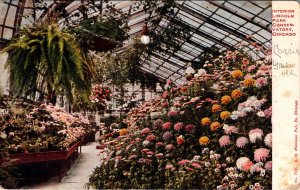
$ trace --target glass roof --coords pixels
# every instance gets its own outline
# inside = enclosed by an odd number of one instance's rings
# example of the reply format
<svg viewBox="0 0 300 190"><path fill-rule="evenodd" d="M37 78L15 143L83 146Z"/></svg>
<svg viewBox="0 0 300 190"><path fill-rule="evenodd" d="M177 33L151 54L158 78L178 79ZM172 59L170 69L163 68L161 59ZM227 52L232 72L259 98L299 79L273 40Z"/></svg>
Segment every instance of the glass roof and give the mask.
<svg viewBox="0 0 300 190"><path fill-rule="evenodd" d="M266 54L266 50L271 47L271 1L199 1L176 1L175 15L180 18L180 22L189 29L189 36L185 39L178 39L181 45L175 52L169 53L164 47L160 53L154 52L141 56L141 71L151 73L163 80L170 78L178 84L185 82L184 75L184 71L189 61L199 61L199 57L210 48L215 47L221 50L233 50L243 46L249 55L254 59L260 59ZM156 15L145 14L142 6L139 6L139 1L87 1L83 0L79 1L66 1L62 2L56 1L45 1L47 9L39 11L28 19L22 19L22 15L31 13L36 6L33 0L5 0L0 3L0 43L6 41L12 37L17 31L18 26L26 24L36 20L43 20L53 11L62 6L72 20L71 15L77 14L81 14L78 9L83 5L88 9L88 15L91 17L100 14L105 14L106 4L115 5L115 9L120 9L129 14L129 19L128 24L130 28L128 34L132 37L126 41L124 47L120 48L117 52L121 52L132 44L133 37L141 33L142 27L146 18L153 19ZM170 20L163 18L157 27L151 29L158 34L162 33L175 22L179 20ZM89 3L93 3L99 8L91 7Z"/></svg>

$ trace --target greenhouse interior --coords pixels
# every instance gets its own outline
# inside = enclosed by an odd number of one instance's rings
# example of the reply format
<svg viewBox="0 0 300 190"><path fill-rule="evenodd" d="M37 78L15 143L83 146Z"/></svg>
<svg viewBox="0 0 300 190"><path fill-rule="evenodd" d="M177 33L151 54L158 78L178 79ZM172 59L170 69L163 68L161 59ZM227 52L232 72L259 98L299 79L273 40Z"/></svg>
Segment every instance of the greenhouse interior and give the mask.
<svg viewBox="0 0 300 190"><path fill-rule="evenodd" d="M176 189L259 190L272 188L272 68L271 64L272 56L272 1L179 1L175 0L153 1L148 0L130 1L100 0L1 0L0 5L0 99L0 189Z"/></svg>

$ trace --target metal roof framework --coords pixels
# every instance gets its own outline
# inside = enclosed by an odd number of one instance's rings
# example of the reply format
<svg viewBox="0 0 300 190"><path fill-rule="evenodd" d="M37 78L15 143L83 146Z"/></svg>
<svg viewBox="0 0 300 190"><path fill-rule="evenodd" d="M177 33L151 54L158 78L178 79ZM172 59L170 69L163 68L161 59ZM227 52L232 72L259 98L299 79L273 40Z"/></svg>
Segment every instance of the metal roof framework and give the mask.
<svg viewBox="0 0 300 190"><path fill-rule="evenodd" d="M242 45L247 53L255 60L259 59L265 56L266 52L271 46L271 1L226 1L176 1L175 15L181 19L179 20L165 16L161 20L157 26L149 28L159 35L174 23L179 22L189 29L189 36L185 39L176 39L180 42L180 46L174 52L170 53L163 47L157 52L153 52L141 55L142 66L141 71L153 74L163 80L170 79L178 84L185 83L184 72L188 62L195 62L199 61L199 57L209 48L216 47L222 51L238 49ZM28 20L35 21L40 21L46 18L55 10L63 10L71 20L73 14L81 14L80 9L83 5L88 11L88 16L90 17L101 14L105 14L105 8L107 4L105 1L88 1L84 0L76 1L46 1L48 9L41 11L37 11L35 18L22 19L23 14L29 14L35 7L35 0L4 0L0 5L0 43L5 42L11 38L16 33L19 26L30 23ZM130 29L128 33L131 37L119 51L123 51L132 43L131 39L140 33L144 24L145 19L152 19L158 16L145 14L142 6L138 6L139 1L108 1L108 5L115 5L115 7L130 15L128 25ZM92 4L97 5L98 9L91 6Z"/></svg>

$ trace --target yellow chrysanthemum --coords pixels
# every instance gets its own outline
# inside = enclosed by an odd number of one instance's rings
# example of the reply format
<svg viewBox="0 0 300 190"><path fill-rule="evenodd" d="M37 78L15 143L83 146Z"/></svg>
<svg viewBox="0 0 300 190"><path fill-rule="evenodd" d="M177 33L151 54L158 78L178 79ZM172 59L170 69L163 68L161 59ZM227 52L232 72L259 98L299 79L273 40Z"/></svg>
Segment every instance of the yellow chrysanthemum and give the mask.
<svg viewBox="0 0 300 190"><path fill-rule="evenodd" d="M246 87L250 87L255 85L256 81L254 79L250 78L246 79L244 81L244 86Z"/></svg>
<svg viewBox="0 0 300 190"><path fill-rule="evenodd" d="M200 145L207 145L210 141L210 139L206 136L204 136L200 138L199 141Z"/></svg>
<svg viewBox="0 0 300 190"><path fill-rule="evenodd" d="M211 122L210 118L206 117L204 118L202 118L201 123L203 126L206 126L210 124Z"/></svg>
<svg viewBox="0 0 300 190"><path fill-rule="evenodd" d="M218 122L213 122L210 126L211 130L214 131L215 131L220 128L220 123Z"/></svg>
<svg viewBox="0 0 300 190"><path fill-rule="evenodd" d="M226 95L222 97L221 100L222 104L227 104L232 101L231 97L227 95Z"/></svg>
<svg viewBox="0 0 300 190"><path fill-rule="evenodd" d="M232 70L231 76L234 78L242 78L243 76L243 75L242 71L238 70L234 70L233 72Z"/></svg>
<svg viewBox="0 0 300 190"><path fill-rule="evenodd" d="M222 111L220 114L221 119L225 120L226 119L232 114L228 111Z"/></svg>
<svg viewBox="0 0 300 190"><path fill-rule="evenodd" d="M231 96L233 99L236 99L242 96L242 94L243 94L241 90L237 89L236 89L232 91Z"/></svg>
<svg viewBox="0 0 300 190"><path fill-rule="evenodd" d="M121 129L120 128L119 135L122 136L128 134L128 130L125 128Z"/></svg>
<svg viewBox="0 0 300 190"><path fill-rule="evenodd" d="M221 106L219 104L215 104L213 105L211 110L213 111L211 112L217 112L221 110Z"/></svg>

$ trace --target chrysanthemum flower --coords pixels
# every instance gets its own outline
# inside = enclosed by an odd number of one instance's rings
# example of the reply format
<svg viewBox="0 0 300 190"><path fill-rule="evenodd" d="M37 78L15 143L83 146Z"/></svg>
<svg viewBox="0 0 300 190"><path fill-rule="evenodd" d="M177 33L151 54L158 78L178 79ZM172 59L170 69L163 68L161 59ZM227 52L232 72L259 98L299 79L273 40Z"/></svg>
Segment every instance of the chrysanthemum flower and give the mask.
<svg viewBox="0 0 300 190"><path fill-rule="evenodd" d="M180 136L176 138L177 144L180 145L184 143L184 139L182 135L180 135Z"/></svg>
<svg viewBox="0 0 300 190"><path fill-rule="evenodd" d="M239 170L242 170L242 167L248 162L250 162L250 159L246 157L241 157L237 159L236 164L236 165Z"/></svg>
<svg viewBox="0 0 300 190"><path fill-rule="evenodd" d="M222 111L220 114L221 119L224 120L228 118L228 116L229 118L231 113L228 111Z"/></svg>
<svg viewBox="0 0 300 190"><path fill-rule="evenodd" d="M169 115L167 116L171 118L177 116L178 114L178 112L176 111L169 111L167 115Z"/></svg>
<svg viewBox="0 0 300 190"><path fill-rule="evenodd" d="M167 164L165 167L166 170L169 170L174 168L175 167L171 164Z"/></svg>
<svg viewBox="0 0 300 190"><path fill-rule="evenodd" d="M174 125L174 130L177 131L181 130L184 126L185 125L181 122L179 122Z"/></svg>
<svg viewBox="0 0 300 190"><path fill-rule="evenodd" d="M210 139L206 136L202 136L204 137L199 138L199 144L202 145L207 145L210 141Z"/></svg>
<svg viewBox="0 0 300 190"><path fill-rule="evenodd" d="M241 97L243 94L241 90L237 89L236 89L231 92L231 96L233 99L237 99Z"/></svg>
<svg viewBox="0 0 300 190"><path fill-rule="evenodd" d="M173 135L170 131L166 131L163 135L163 139L166 140L168 140L173 137Z"/></svg>
<svg viewBox="0 0 300 190"><path fill-rule="evenodd" d="M150 142L155 140L156 138L156 136L152 134L151 134L147 136L146 139L147 141L151 141Z"/></svg>
<svg viewBox="0 0 300 190"><path fill-rule="evenodd" d="M184 165L188 163L190 163L190 161L185 159L178 161L178 165Z"/></svg>
<svg viewBox="0 0 300 190"><path fill-rule="evenodd" d="M119 131L119 135L122 136L128 134L129 131L125 128L124 128Z"/></svg>
<svg viewBox="0 0 300 190"><path fill-rule="evenodd" d="M264 168L267 170L271 171L272 169L272 161L268 161L267 163L266 161Z"/></svg>
<svg viewBox="0 0 300 190"><path fill-rule="evenodd" d="M266 118L270 118L272 115L272 107L271 105L268 109L264 110L264 113Z"/></svg>
<svg viewBox="0 0 300 190"><path fill-rule="evenodd" d="M164 123L162 127L164 131L165 130L169 130L172 124L171 122L168 122Z"/></svg>
<svg viewBox="0 0 300 190"><path fill-rule="evenodd" d="M260 88L267 85L268 83L267 79L264 77L258 77L260 78L256 79L256 87Z"/></svg>
<svg viewBox="0 0 300 190"><path fill-rule="evenodd" d="M251 143L255 143L257 139L258 140L261 140L263 135L263 131L261 129L258 128L250 130L249 135L250 141Z"/></svg>
<svg viewBox="0 0 300 190"><path fill-rule="evenodd" d="M194 163L191 164L191 165L196 168L202 168L200 164Z"/></svg>
<svg viewBox="0 0 300 190"><path fill-rule="evenodd" d="M232 101L231 97L227 95L226 95L222 97L221 100L222 104L227 104Z"/></svg>
<svg viewBox="0 0 300 190"><path fill-rule="evenodd" d="M210 126L211 130L214 131L218 130L220 127L220 123L218 122L213 122Z"/></svg>
<svg viewBox="0 0 300 190"><path fill-rule="evenodd" d="M219 143L221 147L223 147L229 145L231 143L230 138L228 135L224 135L219 139Z"/></svg>
<svg viewBox="0 0 300 190"><path fill-rule="evenodd" d="M168 91L164 91L162 94L162 97L165 99L167 99L169 95Z"/></svg>
<svg viewBox="0 0 300 190"><path fill-rule="evenodd" d="M154 121L153 126L154 128L158 128L162 127L163 123L164 122L160 119L158 119Z"/></svg>
<svg viewBox="0 0 300 190"><path fill-rule="evenodd" d="M234 126L228 126L224 128L225 127L223 127L225 134L228 134L229 135L233 133L238 133L238 128L237 128Z"/></svg>
<svg viewBox="0 0 300 190"><path fill-rule="evenodd" d="M169 151L172 150L176 149L175 148L173 144L170 144L166 145L165 149Z"/></svg>
<svg viewBox="0 0 300 190"><path fill-rule="evenodd" d="M270 133L266 135L264 141L267 146L272 147L272 133Z"/></svg>
<svg viewBox="0 0 300 190"><path fill-rule="evenodd" d="M269 157L270 150L265 148L258 148L260 149L256 149L254 152L254 157L255 161L259 162L264 161Z"/></svg>
<svg viewBox="0 0 300 190"><path fill-rule="evenodd" d="M141 132L141 134L145 135L146 134L151 133L151 130L148 128L144 128Z"/></svg>
<svg viewBox="0 0 300 190"><path fill-rule="evenodd" d="M189 124L185 126L185 131L190 133L194 133L195 131L195 127L196 129L195 125Z"/></svg>
<svg viewBox="0 0 300 190"><path fill-rule="evenodd" d="M250 169L254 164L253 162L249 161L250 162L246 162L242 167L242 170L245 171L249 171Z"/></svg>
<svg viewBox="0 0 300 190"><path fill-rule="evenodd" d="M256 83L256 81L252 78L247 78L249 79L245 79L244 82L244 86L246 87L250 87L255 85Z"/></svg>
<svg viewBox="0 0 300 190"><path fill-rule="evenodd" d="M150 141L146 140L145 139L142 143L144 147L145 145L145 147L150 145Z"/></svg>
<svg viewBox="0 0 300 190"><path fill-rule="evenodd" d="M242 78L243 76L243 75L242 71L238 70L235 70L231 72L231 76L235 79L238 78Z"/></svg>
<svg viewBox="0 0 300 190"><path fill-rule="evenodd" d="M246 144L248 144L249 141L248 140L246 137L240 137L236 140L236 144L238 148L244 148Z"/></svg>
<svg viewBox="0 0 300 190"><path fill-rule="evenodd" d="M204 126L209 125L211 122L210 118L206 117L201 119L201 124Z"/></svg>
<svg viewBox="0 0 300 190"><path fill-rule="evenodd" d="M213 113L220 111L221 110L221 106L219 104L215 104L213 105L211 110L213 111L211 112L215 112Z"/></svg>

